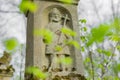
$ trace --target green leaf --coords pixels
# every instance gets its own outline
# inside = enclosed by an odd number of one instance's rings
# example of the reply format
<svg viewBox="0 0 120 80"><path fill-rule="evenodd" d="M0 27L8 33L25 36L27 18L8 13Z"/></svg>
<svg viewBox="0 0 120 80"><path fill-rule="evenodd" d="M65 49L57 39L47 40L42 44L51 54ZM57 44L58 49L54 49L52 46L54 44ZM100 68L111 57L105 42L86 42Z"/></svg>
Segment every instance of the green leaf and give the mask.
<svg viewBox="0 0 120 80"><path fill-rule="evenodd" d="M27 12L25 11L35 12L37 9L37 5L31 1L29 0L23 0L19 6L21 12Z"/></svg>
<svg viewBox="0 0 120 80"><path fill-rule="evenodd" d="M116 47L120 52L120 45L119 45L117 46Z"/></svg>
<svg viewBox="0 0 120 80"><path fill-rule="evenodd" d="M111 56L112 53L109 51L105 50L101 51L107 56Z"/></svg>
<svg viewBox="0 0 120 80"><path fill-rule="evenodd" d="M11 51L15 50L18 46L19 44L18 40L15 38L10 38L6 40L5 39L4 43L6 50Z"/></svg>
<svg viewBox="0 0 120 80"><path fill-rule="evenodd" d="M107 25L100 25L99 27L95 28L94 28L91 30L92 36L93 37L95 41L99 42L103 41L105 36L108 32L109 30L109 26Z"/></svg>
<svg viewBox="0 0 120 80"><path fill-rule="evenodd" d="M57 0L63 2L64 3L68 3L69 4L73 2L73 0Z"/></svg>
<svg viewBox="0 0 120 80"><path fill-rule="evenodd" d="M103 69L104 68L102 64L98 64L98 68Z"/></svg>
<svg viewBox="0 0 120 80"><path fill-rule="evenodd" d="M76 32L75 32L72 30L68 28L64 27L61 29L61 31L62 33L67 35L70 36L76 36Z"/></svg>
<svg viewBox="0 0 120 80"><path fill-rule="evenodd" d="M41 36L43 38L43 42L47 44L48 44L52 43L54 35L54 33L47 29L35 29L34 31L34 35L37 36Z"/></svg>
<svg viewBox="0 0 120 80"><path fill-rule="evenodd" d="M56 47L55 45L55 51L59 52L60 51L63 49L61 46L57 45Z"/></svg>
<svg viewBox="0 0 120 80"><path fill-rule="evenodd" d="M98 43L102 42L109 32L110 30L110 26L106 24L102 24L97 27L93 28L92 27L90 34L87 35L89 36L85 37L88 39L87 46L89 46L93 44L94 42L98 42Z"/></svg>
<svg viewBox="0 0 120 80"><path fill-rule="evenodd" d="M87 19L80 19L79 22L84 23L88 22L85 20Z"/></svg>
<svg viewBox="0 0 120 80"><path fill-rule="evenodd" d="M86 37L84 36L80 36L80 41L81 39L83 43L84 42L86 41Z"/></svg>
<svg viewBox="0 0 120 80"><path fill-rule="evenodd" d="M89 40L88 41L86 44L87 48L88 47L94 43L96 41L90 36L85 37Z"/></svg>
<svg viewBox="0 0 120 80"><path fill-rule="evenodd" d="M116 64L118 65L116 67L119 72L120 70L120 64Z"/></svg>
<svg viewBox="0 0 120 80"><path fill-rule="evenodd" d="M48 75L40 70L39 68L35 67L29 67L26 69L26 73L31 74L32 74L38 78L43 79L47 78Z"/></svg>
<svg viewBox="0 0 120 80"><path fill-rule="evenodd" d="M113 35L113 33L114 32L110 31L105 35L109 37ZM110 27L110 29L111 29L111 28Z"/></svg>
<svg viewBox="0 0 120 80"><path fill-rule="evenodd" d="M69 46L73 46L78 49L80 48L80 46L78 42L74 40L65 40L65 44Z"/></svg>
<svg viewBox="0 0 120 80"><path fill-rule="evenodd" d="M109 57L109 55L110 57L112 53L110 51L98 48L97 51L98 53L103 54L104 54Z"/></svg>
<svg viewBox="0 0 120 80"><path fill-rule="evenodd" d="M72 62L72 58L68 57L64 57L66 58L62 58L58 61L61 63L67 65L71 65L73 61Z"/></svg>
<svg viewBox="0 0 120 80"><path fill-rule="evenodd" d="M85 51L85 47L81 47L81 51L84 52Z"/></svg>
<svg viewBox="0 0 120 80"><path fill-rule="evenodd" d="M87 31L87 27L83 27L83 29L82 27L83 31L87 32L85 31Z"/></svg>
<svg viewBox="0 0 120 80"><path fill-rule="evenodd" d="M113 68L113 70L117 75L120 71L120 63L115 63L112 68Z"/></svg>
<svg viewBox="0 0 120 80"><path fill-rule="evenodd" d="M101 52L107 56L111 56L112 53L110 51L104 50Z"/></svg>
<svg viewBox="0 0 120 80"><path fill-rule="evenodd" d="M98 53L102 53L103 50L99 48L97 50Z"/></svg>
<svg viewBox="0 0 120 80"><path fill-rule="evenodd" d="M88 57L86 57L85 62L86 64L86 62L90 62L90 58Z"/></svg>
<svg viewBox="0 0 120 80"><path fill-rule="evenodd" d="M111 38L112 41L120 41L120 36L118 35L112 35Z"/></svg>
<svg viewBox="0 0 120 80"><path fill-rule="evenodd" d="M111 25L114 31L115 32L113 33L120 34L120 18L115 18L112 24Z"/></svg>
<svg viewBox="0 0 120 80"><path fill-rule="evenodd" d="M113 79L114 80L119 80L120 78L115 76Z"/></svg>

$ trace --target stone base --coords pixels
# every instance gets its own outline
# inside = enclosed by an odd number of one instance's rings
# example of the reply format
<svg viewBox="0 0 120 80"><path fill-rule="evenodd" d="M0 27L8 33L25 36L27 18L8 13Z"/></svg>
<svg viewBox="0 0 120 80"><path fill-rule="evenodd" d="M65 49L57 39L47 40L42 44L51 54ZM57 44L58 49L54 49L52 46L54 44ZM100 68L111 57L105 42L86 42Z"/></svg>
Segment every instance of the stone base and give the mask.
<svg viewBox="0 0 120 80"><path fill-rule="evenodd" d="M51 73L54 75L50 75L49 79L46 80L86 80L85 77L80 74L74 73L76 72L70 72L72 73L68 72L59 72L55 73Z"/></svg>
<svg viewBox="0 0 120 80"><path fill-rule="evenodd" d="M11 80L11 77L0 77L0 80Z"/></svg>
<svg viewBox="0 0 120 80"><path fill-rule="evenodd" d="M11 80L12 76L10 75L4 74L0 74L0 80Z"/></svg>
<svg viewBox="0 0 120 80"><path fill-rule="evenodd" d="M46 79L43 80L87 80L84 76L75 72L48 72L49 76L48 75ZM40 80L40 79L32 75L27 75L26 79L24 80Z"/></svg>

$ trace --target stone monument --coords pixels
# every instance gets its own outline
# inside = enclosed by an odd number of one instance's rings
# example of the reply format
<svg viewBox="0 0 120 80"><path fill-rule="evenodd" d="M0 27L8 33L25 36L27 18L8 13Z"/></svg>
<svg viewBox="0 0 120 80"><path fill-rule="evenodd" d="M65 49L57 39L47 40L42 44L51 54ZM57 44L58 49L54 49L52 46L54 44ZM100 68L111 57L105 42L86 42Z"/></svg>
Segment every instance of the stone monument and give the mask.
<svg viewBox="0 0 120 80"><path fill-rule="evenodd" d="M39 5L37 12L33 13L28 13L28 17L27 32L27 41L26 60L26 68L30 66L34 66L39 68L41 70L45 69L45 72L49 73L50 75L46 80L84 80L84 75L82 57L80 53L79 49L77 49L72 46L64 46L64 40L75 40L79 42L79 34L77 10L77 5L79 0L72 0L74 1L70 4L64 3L59 0L34 0L34 2L38 5ZM51 44L45 44L43 38L39 36L35 36L33 33L35 28L36 29L44 29L42 28L47 29L54 33L54 37ZM61 33L61 29L64 27L68 28L76 32L78 35L74 37L69 36ZM63 58L71 58L72 60L72 64L69 65L69 66L62 63L60 63L56 60L59 60ZM65 47L60 51L56 51L55 48L56 46ZM36 79L30 79L33 78L29 75L26 75L26 80L38 80Z"/></svg>
<svg viewBox="0 0 120 80"><path fill-rule="evenodd" d="M4 53L2 57L0 59L0 80L11 80L11 79L13 75L14 70L15 71L13 67L12 66L11 64L10 66L11 56L9 52L8 54L5 50Z"/></svg>

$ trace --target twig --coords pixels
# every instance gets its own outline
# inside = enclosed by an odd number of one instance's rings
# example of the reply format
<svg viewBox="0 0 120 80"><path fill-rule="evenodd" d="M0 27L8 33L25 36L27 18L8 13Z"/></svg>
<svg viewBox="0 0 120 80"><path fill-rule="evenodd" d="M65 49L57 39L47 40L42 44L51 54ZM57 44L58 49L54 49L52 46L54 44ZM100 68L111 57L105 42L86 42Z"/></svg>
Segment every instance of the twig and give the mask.
<svg viewBox="0 0 120 80"><path fill-rule="evenodd" d="M113 3L113 0L111 0L111 6L113 19L115 18L115 11Z"/></svg>
<svg viewBox="0 0 120 80"><path fill-rule="evenodd" d="M92 53L93 52L89 51L90 63L91 63L92 73L92 79L95 80L94 77L95 77L94 74L94 66L93 62Z"/></svg>
<svg viewBox="0 0 120 80"><path fill-rule="evenodd" d="M107 61L105 65L102 66L104 66L104 70L108 70L107 69L109 65L112 60L115 53L116 46L118 45L118 42L117 42L115 47L113 47L113 51L111 56L108 61ZM105 71L101 76L102 79L103 77L105 73Z"/></svg>
<svg viewBox="0 0 120 80"><path fill-rule="evenodd" d="M5 13L19 13L20 14L22 12L18 11L8 11L0 10L0 12Z"/></svg>
<svg viewBox="0 0 120 80"><path fill-rule="evenodd" d="M91 2L93 6L95 12L98 18L98 19L100 22L101 24L101 18L100 18L98 10L100 9L97 9L96 5L94 1L95 0L91 0Z"/></svg>

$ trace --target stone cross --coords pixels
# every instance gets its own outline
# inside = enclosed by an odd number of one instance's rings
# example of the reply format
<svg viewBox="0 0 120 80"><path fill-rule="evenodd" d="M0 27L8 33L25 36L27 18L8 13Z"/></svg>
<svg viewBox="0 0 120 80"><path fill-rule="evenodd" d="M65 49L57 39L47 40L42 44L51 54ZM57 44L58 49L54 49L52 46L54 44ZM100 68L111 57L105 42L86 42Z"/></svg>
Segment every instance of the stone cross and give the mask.
<svg viewBox="0 0 120 80"><path fill-rule="evenodd" d="M64 19L63 28L66 24L66 21L69 20L70 20L70 19L67 14L63 17Z"/></svg>

